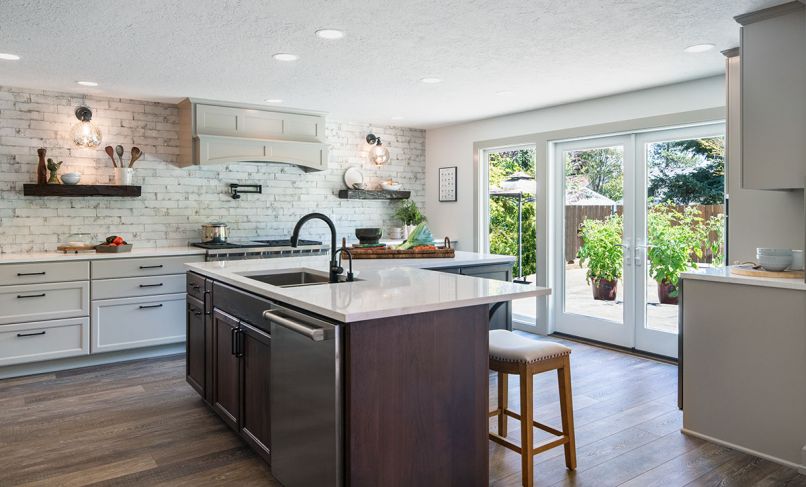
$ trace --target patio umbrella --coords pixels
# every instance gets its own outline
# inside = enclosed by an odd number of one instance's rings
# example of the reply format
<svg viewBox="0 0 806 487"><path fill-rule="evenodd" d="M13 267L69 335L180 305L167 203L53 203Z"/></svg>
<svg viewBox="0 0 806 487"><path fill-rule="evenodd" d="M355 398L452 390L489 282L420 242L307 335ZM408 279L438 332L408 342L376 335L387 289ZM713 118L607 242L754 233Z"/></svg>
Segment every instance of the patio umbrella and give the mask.
<svg viewBox="0 0 806 487"><path fill-rule="evenodd" d="M506 180L501 183L501 188L492 188L489 193L491 197L504 197L517 198L518 202L518 278L513 280L513 282L528 284L523 276L522 261L523 256L522 243L523 226L522 223L522 206L524 201L529 202L535 201L531 195L535 195L535 178L522 171L518 171L510 175ZM525 195L528 197L524 200Z"/></svg>

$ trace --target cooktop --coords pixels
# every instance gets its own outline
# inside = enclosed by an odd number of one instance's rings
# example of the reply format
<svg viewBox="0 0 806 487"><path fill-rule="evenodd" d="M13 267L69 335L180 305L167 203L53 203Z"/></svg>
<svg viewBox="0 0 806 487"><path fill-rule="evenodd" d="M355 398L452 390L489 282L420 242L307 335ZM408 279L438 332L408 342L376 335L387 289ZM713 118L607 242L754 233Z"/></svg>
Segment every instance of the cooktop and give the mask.
<svg viewBox="0 0 806 487"><path fill-rule="evenodd" d="M243 248L266 247L291 247L290 239L271 239L269 240L241 241L229 241L225 243L205 243L201 242L193 243L193 246L205 249L212 249L216 250L221 249L234 249ZM323 245L321 241L306 240L300 239L298 243L301 246Z"/></svg>

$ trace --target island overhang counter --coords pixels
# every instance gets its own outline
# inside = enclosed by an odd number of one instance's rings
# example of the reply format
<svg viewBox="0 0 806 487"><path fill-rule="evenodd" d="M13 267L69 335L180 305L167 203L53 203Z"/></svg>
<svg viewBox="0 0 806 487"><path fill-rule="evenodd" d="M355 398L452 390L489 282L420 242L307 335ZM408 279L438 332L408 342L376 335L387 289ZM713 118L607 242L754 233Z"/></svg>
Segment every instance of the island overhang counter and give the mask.
<svg viewBox="0 0 806 487"><path fill-rule="evenodd" d="M512 265L511 257L457 252L457 259L422 259L354 262L355 282L287 287L277 287L250 277L278 271L321 272L327 269L327 256L188 264L188 380L221 417L271 464L273 474L283 485L487 485L489 472L488 448L488 338L490 307L493 303L551 294L550 289L438 271L464 265Z"/></svg>

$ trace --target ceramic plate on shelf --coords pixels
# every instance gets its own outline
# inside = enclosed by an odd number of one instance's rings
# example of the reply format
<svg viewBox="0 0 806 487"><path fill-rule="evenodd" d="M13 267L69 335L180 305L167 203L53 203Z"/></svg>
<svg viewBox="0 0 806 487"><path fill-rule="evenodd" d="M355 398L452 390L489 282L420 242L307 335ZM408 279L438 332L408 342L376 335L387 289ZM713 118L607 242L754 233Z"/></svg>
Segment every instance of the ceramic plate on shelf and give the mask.
<svg viewBox="0 0 806 487"><path fill-rule="evenodd" d="M354 166L347 169L344 174L344 182L348 189L362 189L364 182L364 178L363 174L358 167Z"/></svg>

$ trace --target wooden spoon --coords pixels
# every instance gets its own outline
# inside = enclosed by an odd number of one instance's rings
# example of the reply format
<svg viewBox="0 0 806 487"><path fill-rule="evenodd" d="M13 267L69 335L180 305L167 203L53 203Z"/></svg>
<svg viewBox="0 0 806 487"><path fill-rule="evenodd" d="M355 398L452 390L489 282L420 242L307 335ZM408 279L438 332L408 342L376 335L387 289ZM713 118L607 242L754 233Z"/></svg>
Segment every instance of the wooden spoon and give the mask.
<svg viewBox="0 0 806 487"><path fill-rule="evenodd" d="M110 157L113 163L113 165L116 169L118 167L114 156L115 156L115 152L113 147L111 146L106 146L105 149L106 154Z"/></svg>
<svg viewBox="0 0 806 487"><path fill-rule="evenodd" d="M122 158L124 153L124 149L122 145L118 145L114 148L117 154L120 161L120 167L125 167L124 163Z"/></svg>
<svg viewBox="0 0 806 487"><path fill-rule="evenodd" d="M131 160L128 167L132 168L134 164L138 159L144 155L144 153L137 147L132 147L131 152Z"/></svg>

